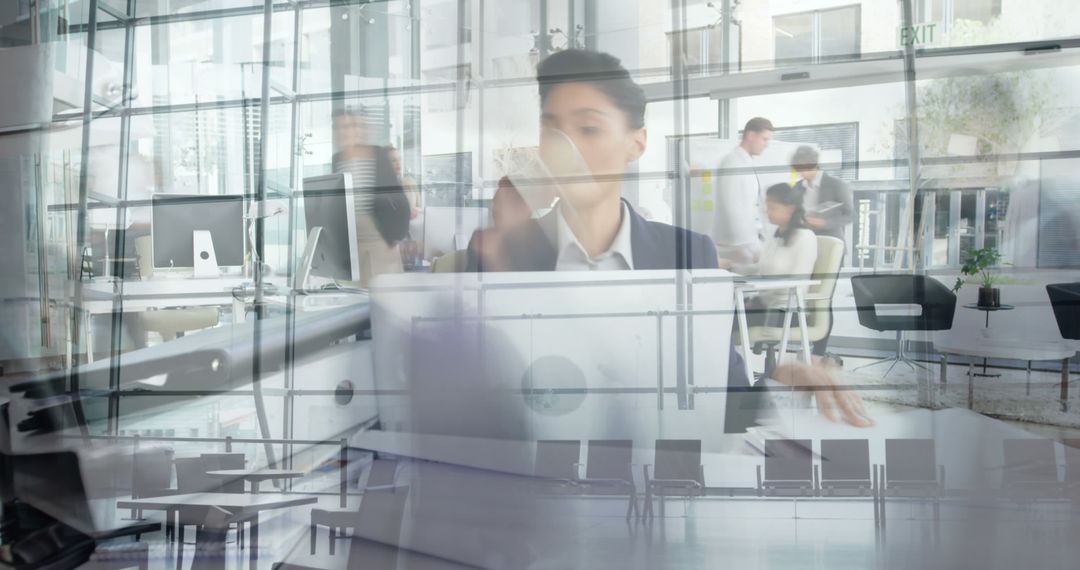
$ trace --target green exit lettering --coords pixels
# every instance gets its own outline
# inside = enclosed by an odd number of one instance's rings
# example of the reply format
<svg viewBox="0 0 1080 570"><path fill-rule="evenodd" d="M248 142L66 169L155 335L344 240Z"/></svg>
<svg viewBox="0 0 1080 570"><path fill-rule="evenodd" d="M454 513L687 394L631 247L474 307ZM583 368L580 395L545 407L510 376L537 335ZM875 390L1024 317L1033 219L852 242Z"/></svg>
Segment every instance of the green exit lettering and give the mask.
<svg viewBox="0 0 1080 570"><path fill-rule="evenodd" d="M935 33L936 23L927 23L911 26L901 26L899 29L899 43L901 47L918 46L932 44L935 39Z"/></svg>

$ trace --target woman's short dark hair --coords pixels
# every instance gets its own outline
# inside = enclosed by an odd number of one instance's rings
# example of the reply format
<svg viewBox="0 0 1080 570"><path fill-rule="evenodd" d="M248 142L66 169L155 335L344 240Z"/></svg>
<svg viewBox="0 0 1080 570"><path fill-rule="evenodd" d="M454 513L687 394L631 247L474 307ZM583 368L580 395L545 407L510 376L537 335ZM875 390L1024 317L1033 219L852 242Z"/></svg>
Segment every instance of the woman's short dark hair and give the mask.
<svg viewBox="0 0 1080 570"><path fill-rule="evenodd" d="M619 59L607 53L577 49L569 49L553 53L538 64L537 75L541 105L545 103L552 90L561 84L574 83L583 83L591 85L606 95L625 113L632 128L639 129L644 127L644 118L647 101L643 89L633 81L628 70L622 65Z"/></svg>
<svg viewBox="0 0 1080 570"><path fill-rule="evenodd" d="M791 160L791 165L793 169L797 171L816 170L819 165L819 152L810 146L804 145L798 147L793 154Z"/></svg>
<svg viewBox="0 0 1080 570"><path fill-rule="evenodd" d="M778 183L769 187L766 192L766 199L794 207L792 218L784 229L777 228L776 236L782 238L785 245L789 244L791 239L798 230L806 227L805 213L802 190L785 183Z"/></svg>

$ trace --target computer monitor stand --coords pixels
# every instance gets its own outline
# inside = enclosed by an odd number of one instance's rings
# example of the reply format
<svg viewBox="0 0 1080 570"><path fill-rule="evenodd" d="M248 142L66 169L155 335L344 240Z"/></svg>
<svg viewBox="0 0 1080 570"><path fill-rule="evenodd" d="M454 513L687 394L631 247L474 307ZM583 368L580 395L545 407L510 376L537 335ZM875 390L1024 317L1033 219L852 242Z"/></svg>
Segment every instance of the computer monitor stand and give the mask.
<svg viewBox="0 0 1080 570"><path fill-rule="evenodd" d="M210 231L201 230L193 231L193 278L216 278L220 276L220 270L218 265Z"/></svg>
<svg viewBox="0 0 1080 570"><path fill-rule="evenodd" d="M317 243L324 228L317 226L310 230L304 251L298 268L294 276L294 282L293 287L294 291L301 292L306 290L307 284L311 271L315 252L317 247Z"/></svg>

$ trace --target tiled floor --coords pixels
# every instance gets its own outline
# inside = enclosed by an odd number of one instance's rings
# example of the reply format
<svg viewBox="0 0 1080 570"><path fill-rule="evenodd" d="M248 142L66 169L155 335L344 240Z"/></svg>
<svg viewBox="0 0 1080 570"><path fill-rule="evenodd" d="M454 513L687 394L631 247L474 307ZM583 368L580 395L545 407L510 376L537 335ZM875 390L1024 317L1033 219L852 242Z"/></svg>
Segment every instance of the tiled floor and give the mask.
<svg viewBox="0 0 1080 570"><path fill-rule="evenodd" d="M977 568L1070 567L1080 554L1076 539L1080 530L1080 512L1062 504L1025 507L999 503L943 506L937 526L928 505L889 503L886 529L876 529L869 503L766 500L699 499L692 501L672 501L667 517L645 522L623 520L620 505L609 500L574 498L577 521L573 538L554 544L535 543L533 568L710 568L726 567L765 568ZM329 556L320 544L320 554L314 557L307 555L307 540L302 540L287 558L290 562L320 568L344 568L349 561L348 548L339 548L336 556ZM426 556L402 553L399 563L402 568L458 568L464 566ZM244 564L232 557L226 567L242 568ZM352 560L349 567L366 568L385 566L357 565ZM490 567L505 568L496 562Z"/></svg>

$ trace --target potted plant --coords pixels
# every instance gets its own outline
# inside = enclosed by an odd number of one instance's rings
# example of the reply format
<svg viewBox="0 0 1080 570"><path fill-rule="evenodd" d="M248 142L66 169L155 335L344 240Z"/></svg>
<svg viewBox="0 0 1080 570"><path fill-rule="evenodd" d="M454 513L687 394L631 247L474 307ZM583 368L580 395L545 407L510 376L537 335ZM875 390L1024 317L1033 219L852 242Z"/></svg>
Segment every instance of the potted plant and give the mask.
<svg viewBox="0 0 1080 570"><path fill-rule="evenodd" d="M999 282L999 277L995 271L996 266L1000 263L1001 255L994 247L986 247L970 251L970 256L961 268L962 277L958 277L952 289L955 294L965 283L965 277L976 277L980 285L977 304L981 307L995 308L1000 306L1000 290L993 286Z"/></svg>

